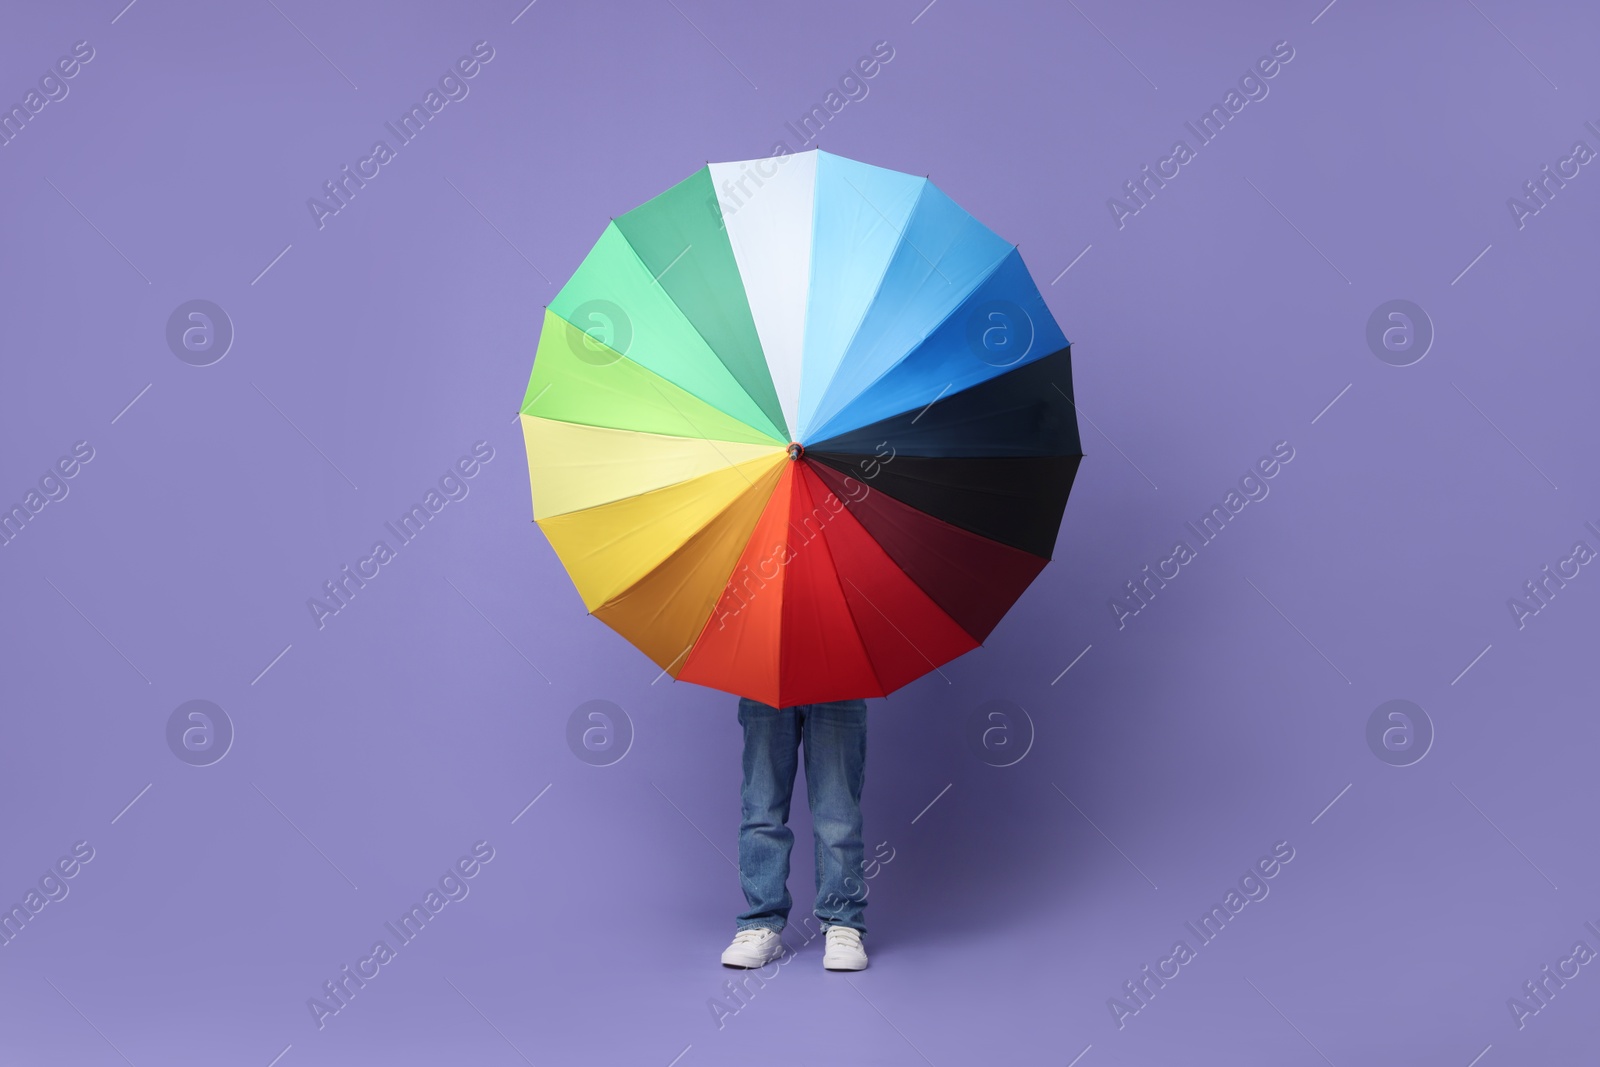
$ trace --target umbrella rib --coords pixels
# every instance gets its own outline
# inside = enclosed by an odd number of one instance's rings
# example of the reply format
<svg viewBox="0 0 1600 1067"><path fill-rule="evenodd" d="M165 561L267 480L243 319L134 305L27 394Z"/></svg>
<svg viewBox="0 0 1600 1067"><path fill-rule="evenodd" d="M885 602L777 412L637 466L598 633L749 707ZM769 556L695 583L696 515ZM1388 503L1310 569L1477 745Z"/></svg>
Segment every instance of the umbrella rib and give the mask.
<svg viewBox="0 0 1600 1067"><path fill-rule="evenodd" d="M735 386L771 424L772 416L734 374L731 367L725 362L700 329L687 315L661 283L661 278L693 248L692 244L687 245L685 249L657 274L653 274L640 253L625 230L618 226L617 231L641 268L648 274L652 274L652 283L683 318L685 322L706 348L717 360L718 364L722 366ZM776 400L776 388L771 376L771 371L763 359L763 367L766 371L768 384L773 386ZM774 429L778 428L778 423L772 423ZM745 425L751 425L741 419Z"/></svg>
<svg viewBox="0 0 1600 1067"><path fill-rule="evenodd" d="M1112 446L1155 490L1160 489L1146 473L1118 446L1109 437L1081 408L1071 397L1052 381L1051 386L1073 407L1075 414L1081 414L1100 435L1106 439Z"/></svg>
<svg viewBox="0 0 1600 1067"><path fill-rule="evenodd" d="M1071 342L1036 359L1007 366L1002 374L963 386L951 393L954 382L948 383L940 395L923 407L912 421L913 427L934 404L948 396L955 396L990 385L1005 378L1010 373L1032 369L1037 371L1050 361L1070 353ZM856 434L871 426L897 419L911 411L909 407L904 411L879 418L860 426L842 428L830 432L828 436L808 442L807 447L816 452L840 451L837 447L833 448L824 447L840 438ZM999 414L1010 414L1024 410L1038 399L1031 396L1025 401L1012 400L1008 402L1011 406L1002 411L997 407L982 412L965 416L964 422L973 422ZM861 396L881 379L881 375L856 395ZM1082 455L1081 451L1067 454ZM948 317L940 323L948 321Z"/></svg>
<svg viewBox="0 0 1600 1067"><path fill-rule="evenodd" d="M892 263L901 243L905 240L903 231L897 231L898 237L895 250L890 255L883 272L877 280L872 297L864 307L861 319L857 321L849 339L845 344L841 358L816 396L812 413L814 416L833 385L844 362L843 356L849 353L867 316L882 290L884 279L888 274L887 266ZM931 181L925 179L908 214L908 218L915 214L928 188L932 186Z"/></svg>
<svg viewBox="0 0 1600 1067"><path fill-rule="evenodd" d="M748 487L756 485L743 470L721 449L717 440L706 434L694 421L689 415L676 405L668 395L660 389L656 383L646 378L650 385L695 431L699 438L705 441L713 447L728 466L738 472L746 482Z"/></svg>
<svg viewBox="0 0 1600 1067"><path fill-rule="evenodd" d="M966 290L945 315L929 330L927 335L902 354L891 364L883 369L879 374L839 405L837 409L828 416L828 422L824 423L824 427L830 423L851 403L863 396L924 346L930 337L959 313L973 294L993 277L1005 263L1010 253L992 263L990 268L974 281L970 288ZM1017 370L1028 365L1020 362L1001 368L1003 374L993 376L997 378L1010 371ZM957 393L995 379L991 378L964 386ZM934 400L942 399L953 382ZM1053 352L1039 358L1042 359L1055 354ZM1070 350L1070 340L1066 346ZM1014 245L1011 250L1016 250Z"/></svg>
<svg viewBox="0 0 1600 1067"><path fill-rule="evenodd" d="M877 607L859 586L846 576L840 575L842 579L850 584L874 610L878 612L915 651L949 684L953 684L949 678L938 665L931 660L882 610Z"/></svg>
<svg viewBox="0 0 1600 1067"><path fill-rule="evenodd" d="M683 650L667 664L650 684L654 686L663 676L667 676L672 667L685 657L694 646L696 642L692 642L685 646ZM713 605L713 614L715 611L715 605Z"/></svg>
<svg viewBox="0 0 1600 1067"><path fill-rule="evenodd" d="M862 653L879 691L886 696L889 690L885 686L871 658L867 653L855 609L844 592L841 582L849 580L838 572L837 561L830 569L849 618L856 637L861 643ZM834 560L834 553L824 530L819 530L817 537L822 540L831 560ZM791 531L795 529L792 518L789 524Z"/></svg>
<svg viewBox="0 0 1600 1067"><path fill-rule="evenodd" d="M957 625L959 629L974 641L977 646L982 646L985 642L975 634L970 631L969 627L959 620L955 619L954 615L941 604L938 601L931 590L925 585L923 581L918 579L903 568L901 570L912 583L931 602L954 621ZM845 507L854 513L856 509L852 506L852 502L848 501L844 501ZM898 567L900 565L894 561L892 556L890 561ZM868 495L873 491L869 486ZM935 521L944 522L944 520L935 519ZM958 529L963 529L959 527L952 527ZM860 521L859 515L856 520ZM864 523L862 528L866 529ZM877 492L882 492L882 490L877 490ZM963 531L970 533L972 531ZM974 534L974 536L983 536ZM878 539L874 537L875 542ZM923 658L928 659L925 655ZM870 531L868 536L871 536ZM948 525L954 525L946 523ZM885 551L887 555L887 549Z"/></svg>
<svg viewBox="0 0 1600 1067"><path fill-rule="evenodd" d="M669 675L672 667L683 661L686 668L686 658L698 643L716 616L717 603L713 604L705 619L695 632L695 636L658 674L650 684L655 685L662 677L669 676L675 681L678 677ZM738 558L729 567L728 575L724 578L723 587L725 596L727 587L732 578L732 572L738 568ZM751 490L757 489L759 485L752 485Z"/></svg>
<svg viewBox="0 0 1600 1067"><path fill-rule="evenodd" d="M857 619L857 613L844 591L841 583L848 580L839 571L836 558L824 526L820 524L815 537L807 536L804 526L795 526L792 510L786 524L791 536L798 535L802 536L801 549L815 541L820 541L831 562L826 571L833 577L835 587L839 593L857 640L861 642L862 653L868 668L881 695L888 695L888 690L866 650ZM808 472L799 470L796 478L797 492L803 489L811 500L815 500L801 475ZM813 471L810 476L816 477Z"/></svg>
<svg viewBox="0 0 1600 1067"><path fill-rule="evenodd" d="M680 260L693 248L692 244L686 245L685 249L681 252L665 267L657 274L653 278L653 282L660 288L660 279ZM676 306L676 302L674 300L674 306ZM625 240L627 236L624 234Z"/></svg>
<svg viewBox="0 0 1600 1067"><path fill-rule="evenodd" d="M869 198L856 187L848 178L841 175L841 179L854 190L869 207L892 229L896 231L902 243L911 246L947 284L951 284L951 280L940 271L936 263L932 260L906 236L905 231L894 225Z"/></svg>

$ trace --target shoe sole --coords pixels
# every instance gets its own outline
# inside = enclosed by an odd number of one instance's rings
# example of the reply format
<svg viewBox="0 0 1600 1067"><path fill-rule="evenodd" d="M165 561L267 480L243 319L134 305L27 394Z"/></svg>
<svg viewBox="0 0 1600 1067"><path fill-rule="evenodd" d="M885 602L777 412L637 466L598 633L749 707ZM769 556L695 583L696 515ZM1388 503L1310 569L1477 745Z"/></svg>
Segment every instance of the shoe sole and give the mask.
<svg viewBox="0 0 1600 1067"><path fill-rule="evenodd" d="M763 960L758 957L751 957L743 961L731 961L725 957L721 961L722 966L733 969L741 969L750 970L761 969L782 958L781 952Z"/></svg>
<svg viewBox="0 0 1600 1067"><path fill-rule="evenodd" d="M824 966L825 970L834 971L859 971L867 969L868 964L864 962L858 965L854 964L830 964L824 960Z"/></svg>

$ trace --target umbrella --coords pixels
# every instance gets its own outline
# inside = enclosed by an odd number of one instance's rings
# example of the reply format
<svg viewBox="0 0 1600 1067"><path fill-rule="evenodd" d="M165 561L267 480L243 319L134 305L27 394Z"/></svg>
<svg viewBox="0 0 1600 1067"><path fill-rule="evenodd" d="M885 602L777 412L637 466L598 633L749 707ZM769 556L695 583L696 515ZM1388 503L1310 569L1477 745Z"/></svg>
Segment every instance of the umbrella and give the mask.
<svg viewBox="0 0 1600 1067"><path fill-rule="evenodd" d="M927 179L815 151L707 167L611 223L546 311L522 413L535 516L588 609L672 676L778 706L885 695L981 644L1050 559L1081 452L1070 380L1070 349L1015 248L981 224Z"/></svg>

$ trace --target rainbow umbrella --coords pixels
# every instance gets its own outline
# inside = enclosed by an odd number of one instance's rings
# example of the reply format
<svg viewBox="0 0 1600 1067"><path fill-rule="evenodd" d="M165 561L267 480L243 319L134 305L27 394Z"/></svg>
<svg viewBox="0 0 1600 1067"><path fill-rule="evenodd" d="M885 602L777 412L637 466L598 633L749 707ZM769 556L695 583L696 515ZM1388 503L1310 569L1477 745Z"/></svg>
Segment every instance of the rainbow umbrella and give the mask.
<svg viewBox="0 0 1600 1067"><path fill-rule="evenodd" d="M815 151L761 160L713 164L612 222L545 312L533 370L521 409L536 519L589 610L674 677L781 706L887 694L982 643L1050 558L1081 451L1072 399L1069 347L1017 252L924 178Z"/></svg>

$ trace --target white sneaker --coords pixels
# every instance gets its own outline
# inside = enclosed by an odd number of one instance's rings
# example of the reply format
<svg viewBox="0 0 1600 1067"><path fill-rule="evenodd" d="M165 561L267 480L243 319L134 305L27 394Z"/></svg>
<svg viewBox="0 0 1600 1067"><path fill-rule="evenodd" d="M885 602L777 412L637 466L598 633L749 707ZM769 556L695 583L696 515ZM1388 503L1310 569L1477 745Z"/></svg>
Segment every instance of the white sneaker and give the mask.
<svg viewBox="0 0 1600 1067"><path fill-rule="evenodd" d="M751 969L763 967L783 954L785 947L777 931L764 927L753 927L738 931L727 949L722 953L721 962L724 966Z"/></svg>
<svg viewBox="0 0 1600 1067"><path fill-rule="evenodd" d="M868 958L863 947L860 933L853 928L834 924L827 929L823 964L825 969L840 971L858 971L868 967Z"/></svg>

